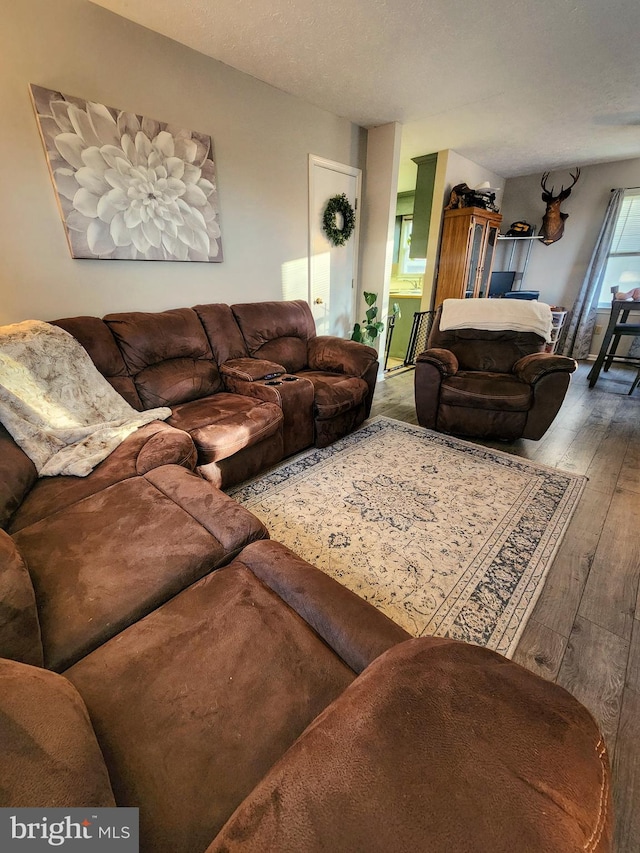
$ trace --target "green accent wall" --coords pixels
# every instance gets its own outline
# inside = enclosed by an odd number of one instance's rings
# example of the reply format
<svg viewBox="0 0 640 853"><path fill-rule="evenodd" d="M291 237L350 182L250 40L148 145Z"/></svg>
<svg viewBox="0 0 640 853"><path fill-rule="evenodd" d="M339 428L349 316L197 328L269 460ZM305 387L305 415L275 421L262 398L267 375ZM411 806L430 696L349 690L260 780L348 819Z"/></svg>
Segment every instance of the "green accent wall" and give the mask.
<svg viewBox="0 0 640 853"><path fill-rule="evenodd" d="M410 249L410 258L426 258L433 198L437 160L439 154L435 153L411 159L418 165L413 216L413 225Z"/></svg>
<svg viewBox="0 0 640 853"><path fill-rule="evenodd" d="M414 313L421 311L421 296L410 297L395 295L390 295L389 299L388 310L390 315L393 311L393 306L395 302L400 306L401 316L397 318L389 350L389 355L394 358L404 359L408 347L409 339L413 324Z"/></svg>

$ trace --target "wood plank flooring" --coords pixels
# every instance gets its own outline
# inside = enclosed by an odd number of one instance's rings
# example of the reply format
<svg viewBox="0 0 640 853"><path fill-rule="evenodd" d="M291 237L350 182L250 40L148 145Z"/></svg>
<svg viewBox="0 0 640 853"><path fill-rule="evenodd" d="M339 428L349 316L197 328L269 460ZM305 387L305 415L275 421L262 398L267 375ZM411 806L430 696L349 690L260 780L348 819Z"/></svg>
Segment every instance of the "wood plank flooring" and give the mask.
<svg viewBox="0 0 640 853"><path fill-rule="evenodd" d="M564 686L590 709L606 737L612 766L616 815L615 853L638 853L640 849L640 389L627 396L636 371L618 366L601 375L595 388L589 390L586 377L590 367L586 362L579 367L558 417L541 441L520 440L511 444L478 442L543 464L587 475L589 482L550 571L544 589L520 641L514 659L531 670ZM372 413L416 424L413 387L414 370L393 371L377 386Z"/></svg>

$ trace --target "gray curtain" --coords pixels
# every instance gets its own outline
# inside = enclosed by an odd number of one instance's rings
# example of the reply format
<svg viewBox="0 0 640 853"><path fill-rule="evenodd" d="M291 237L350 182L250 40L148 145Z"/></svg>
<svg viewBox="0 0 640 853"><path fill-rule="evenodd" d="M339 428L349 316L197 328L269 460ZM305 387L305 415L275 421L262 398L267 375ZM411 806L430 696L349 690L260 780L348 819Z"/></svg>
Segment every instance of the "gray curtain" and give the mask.
<svg viewBox="0 0 640 853"><path fill-rule="evenodd" d="M597 242L583 283L574 305L562 348L562 353L577 359L584 359L589 355L591 339L594 331L598 301L607 261L613 238L616 223L625 193L625 189L616 189L612 193Z"/></svg>

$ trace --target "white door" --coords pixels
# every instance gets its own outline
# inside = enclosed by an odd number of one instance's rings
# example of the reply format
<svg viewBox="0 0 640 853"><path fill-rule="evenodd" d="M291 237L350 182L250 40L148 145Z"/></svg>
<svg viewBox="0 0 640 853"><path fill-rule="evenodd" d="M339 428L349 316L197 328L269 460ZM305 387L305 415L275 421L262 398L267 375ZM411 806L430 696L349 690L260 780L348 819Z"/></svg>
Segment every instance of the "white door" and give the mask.
<svg viewBox="0 0 640 853"><path fill-rule="evenodd" d="M356 168L310 155L309 166L309 299L319 335L336 335L343 338L349 337L355 318L359 223L359 203L361 183L361 170ZM346 195L356 212L356 223L353 234L344 246L333 246L322 229L322 218L329 199L342 193Z"/></svg>

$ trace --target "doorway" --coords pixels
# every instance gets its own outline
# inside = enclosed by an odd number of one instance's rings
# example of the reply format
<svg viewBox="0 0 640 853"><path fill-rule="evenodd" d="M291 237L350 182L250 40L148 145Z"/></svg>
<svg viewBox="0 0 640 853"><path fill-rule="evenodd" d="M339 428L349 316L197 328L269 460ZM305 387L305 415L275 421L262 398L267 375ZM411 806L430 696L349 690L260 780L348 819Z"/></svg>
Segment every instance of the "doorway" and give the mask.
<svg viewBox="0 0 640 853"><path fill-rule="evenodd" d="M362 173L360 169L309 154L309 301L319 335L333 335L343 338L348 337L354 325L357 293L357 274L361 185ZM353 235L343 246L332 246L322 228L322 218L329 199L343 192L356 212L356 222Z"/></svg>

